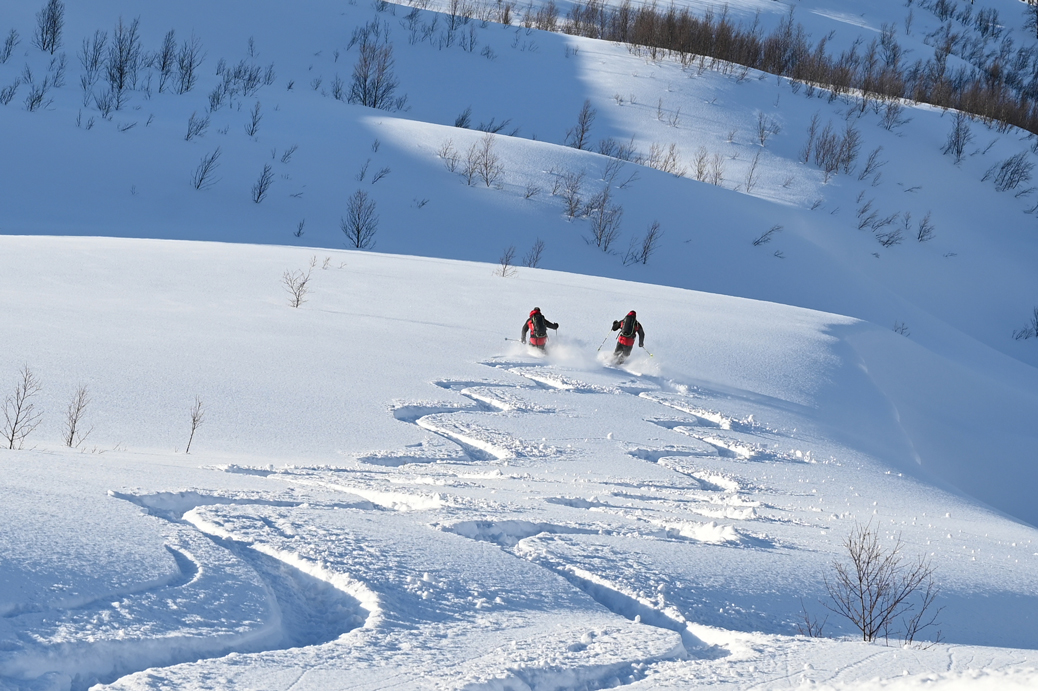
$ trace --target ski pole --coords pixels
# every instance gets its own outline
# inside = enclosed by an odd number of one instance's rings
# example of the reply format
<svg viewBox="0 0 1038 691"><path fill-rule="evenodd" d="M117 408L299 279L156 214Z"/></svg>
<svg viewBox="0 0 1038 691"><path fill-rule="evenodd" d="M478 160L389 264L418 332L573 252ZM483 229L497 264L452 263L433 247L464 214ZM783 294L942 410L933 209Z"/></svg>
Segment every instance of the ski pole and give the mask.
<svg viewBox="0 0 1038 691"><path fill-rule="evenodd" d="M610 331L603 340L596 352L600 352L606 341L610 336L612 332Z"/></svg>
<svg viewBox="0 0 1038 691"><path fill-rule="evenodd" d="M504 341L505 340L507 341L520 342L524 342L519 339L517 339L505 337Z"/></svg>

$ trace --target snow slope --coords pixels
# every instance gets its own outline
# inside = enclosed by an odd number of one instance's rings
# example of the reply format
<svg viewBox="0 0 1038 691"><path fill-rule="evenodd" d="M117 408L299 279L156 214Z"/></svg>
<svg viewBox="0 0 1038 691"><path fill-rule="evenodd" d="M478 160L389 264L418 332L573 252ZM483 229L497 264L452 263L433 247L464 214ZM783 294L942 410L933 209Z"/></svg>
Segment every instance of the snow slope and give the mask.
<svg viewBox="0 0 1038 691"><path fill-rule="evenodd" d="M722 687L1027 688L1035 684L1035 415L1038 405L1035 340L1012 340L1035 307L1038 283L1033 190L996 191L984 172L1020 151L1034 161L1031 138L972 122L973 142L959 165L942 153L952 116L906 103L904 122L885 129L881 114L774 76L653 59L622 46L473 19L448 36L444 14L387 4L106 1L66 7L64 84L54 85L61 62L30 45L37 7L21 3L0 15L0 38L13 27L22 39L0 70L0 89L15 89L0 116L0 303L4 313L0 390L7 398L23 366L40 376L42 423L22 450L0 450L4 473L0 528L0 688L485 688ZM825 617L823 577L853 524L870 521L889 539L900 531L912 554L930 554L939 573L942 644L904 648L853 643L853 630L831 615L824 640L795 637L804 610ZM197 87L186 93L159 92L156 67L144 66L124 108L103 117L75 53L87 37L138 16L143 49L154 52L172 27L178 43L197 38L205 54ZM910 58L926 57L940 22L925 6L816 0L796 3L795 19L840 50L893 24ZM388 31L405 110L375 111L334 98L335 79L350 83L355 29L375 19ZM830 179L799 156L814 118L859 131L863 147L853 170ZM596 110L591 139L630 143L642 154L675 146L679 175L563 145L585 99ZM584 202L606 188L623 211L619 237L605 252L591 240L591 219L566 214L562 187L568 178ZM603 366L609 321L636 307L650 338L623 371ZM496 183L467 185L443 153L467 150L507 119L492 145L504 168ZM361 189L378 205L374 252L342 252L347 198ZM545 360L511 342L533 304L562 325ZM75 451L62 447L62 414L79 384L89 389L89 439ZM271 82L211 106L224 65L258 68ZM731 16L771 28L790 12L786 2L732 1ZM975 9L997 9L1014 47L1032 42L1015 1L979 0ZM885 248L861 221L871 209L906 229L903 242ZM545 247L539 266L502 278L497 260L512 245L517 263L539 239ZM311 292L300 310L288 307L284 272L311 271ZM623 261L654 220L664 229L657 251L643 264ZM189 184L201 158L220 149L219 167L208 190ZM259 204L250 191L265 165L275 178ZM30 111L24 99L48 77L44 107ZM696 180L696 158L705 156L720 184ZM206 415L185 456L195 398ZM189 117L210 117L204 132L186 139ZM916 242L918 223L928 216L936 237ZM765 120L778 129L763 143L755 130ZM873 150L881 167L864 172Z"/></svg>
<svg viewBox="0 0 1038 691"><path fill-rule="evenodd" d="M913 446L926 437L898 422L899 391L884 392L882 372L910 390L942 391L911 358L917 347L896 334L846 317L684 290L538 270L503 279L488 265L353 252L139 240L2 237L6 386L26 362L44 383L37 404L46 415L25 449L0 451L5 481L1 679L10 688L247 688L597 688L623 683L636 688L791 686L811 681L836 687L909 673L909 679L1034 681L1035 531L935 482L915 463ZM855 643L847 625L830 616L826 632L846 640L796 637L802 603L822 618L823 577L854 521L870 522L886 536L901 532L911 553L931 553L942 584L941 645L907 649ZM649 338L623 371L603 366L596 351L609 320L636 306ZM91 436L78 451L61 447L61 413L77 382L89 386ZM561 325L546 359L510 343L532 301ZM312 291L300 309L290 307L279 276L316 258ZM185 456L190 408L197 394L207 414ZM947 430L939 404L917 412L920 430ZM967 375L947 367L940 381L956 389ZM1028 386L1002 394L1022 406ZM983 436L974 419L963 423L966 436Z"/></svg>
<svg viewBox="0 0 1038 691"><path fill-rule="evenodd" d="M32 163L0 170L4 200L3 233L137 236L343 247L339 226L349 194L363 188L377 204L381 227L374 241L379 251L495 262L511 244L519 260L538 238L545 242L544 267L776 301L854 316L884 326L904 325L913 339L956 360L990 348L1034 366L1038 360L1033 344L1011 340L1034 307L1036 248L1030 197L996 191L984 172L1031 145L1020 133L972 125L973 142L959 166L941 152L951 126L948 114L908 105L901 124L887 131L872 110L856 117L851 103L765 75L683 67L672 58L654 62L621 46L474 20L459 30L476 43L444 45L444 17L389 4L381 13L367 4L337 6L184 2L169 7L115 0L67 8L65 86L48 90L47 107L30 113L22 104L30 88L24 83L0 114L5 130L4 159ZM111 34L118 18L139 17L142 47L153 53L171 28L178 41L198 38L205 52L198 87L184 94L159 93L156 69L144 69L126 107L105 120L93 104L104 80L85 93L79 86L78 46L97 29ZM881 2L857 22L861 9L835 1L796 8L812 41L833 30L835 47L874 38L879 25L912 23L897 34L911 60L928 56L927 35L941 24L930 11ZM406 112L373 111L332 97L336 77L348 86L357 47L348 48L355 29L376 19L390 32L399 94L408 96ZM606 170L613 159L561 146L585 98L597 111L590 138L632 143L642 155L674 144L683 178L628 163L614 179ZM624 208L620 237L609 254L587 244L589 220L567 218L554 189L561 176L582 173L585 201L612 179L613 201ZM798 160L814 115L841 131L850 122L861 135L861 153L852 173L825 183L821 170ZM469 187L436 156L448 140L462 155L481 136L474 128L510 122L494 142L505 169L497 189ZM185 142L189 116L206 116L220 65L272 68L272 82L251 94L227 98L202 134ZM5 17L23 39L0 71L0 84L48 74L51 57L29 46L35 8L21 5ZM858 230L864 206L907 227L903 243L883 248L870 230ZM622 266L621 256L655 219L665 232L658 251L647 265ZM784 2L754 2L731 5L739 21L760 10L762 27L774 26L789 10ZM1018 2L981 3L999 9L1015 45L1028 45ZM222 151L212 189L194 190L189 182L200 160L218 148ZM720 158L721 186L694 181L699 150ZM275 176L267 198L257 205L249 192L266 164ZM762 147L755 133L762 114L780 130ZM928 213L937 235L927 243L914 242L919 223ZM261 119L254 137L243 131L258 103ZM863 176L867 156L878 148L880 168ZM472 131L450 126L469 108ZM766 245L751 244L776 225L782 227ZM747 194L746 181L758 153L757 177Z"/></svg>

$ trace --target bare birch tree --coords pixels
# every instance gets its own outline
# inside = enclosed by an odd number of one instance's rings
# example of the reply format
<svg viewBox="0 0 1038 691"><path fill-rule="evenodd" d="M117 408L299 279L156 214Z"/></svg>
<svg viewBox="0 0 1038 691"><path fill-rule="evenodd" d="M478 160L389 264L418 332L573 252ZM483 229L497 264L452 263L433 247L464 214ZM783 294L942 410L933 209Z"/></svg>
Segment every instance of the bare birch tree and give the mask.
<svg viewBox="0 0 1038 691"><path fill-rule="evenodd" d="M66 445L71 448L78 447L88 437L92 430L83 431L83 418L90 401L86 385L79 385L66 410L64 425L63 440Z"/></svg>
<svg viewBox="0 0 1038 691"><path fill-rule="evenodd" d="M41 420L42 412L37 410L34 399L38 395L42 388L38 379L26 364L21 370L21 379L17 384L14 393L6 398L4 404L4 425L0 430L0 437L6 442L9 449L22 448L25 438L37 428Z"/></svg>
<svg viewBox="0 0 1038 691"><path fill-rule="evenodd" d="M189 454L191 445L196 432L198 428L204 421L204 415L205 413L201 399L196 394L195 401L190 414L191 426L189 440L185 450L185 454Z"/></svg>
<svg viewBox="0 0 1038 691"><path fill-rule="evenodd" d="M349 198L346 218L340 219L340 228L347 238L348 244L357 249L367 249L373 246L374 237L378 226L379 218L375 212L376 206L375 202L369 199L367 193L358 190Z"/></svg>
<svg viewBox="0 0 1038 691"><path fill-rule="evenodd" d="M902 636L906 642L911 642L924 629L935 624L941 609L933 606L939 590L934 577L935 571L931 561L922 556L915 560L907 560L903 552L905 546L900 534L896 535L889 547L883 547L877 530L870 524L855 526L844 542L849 562L834 561L835 576L825 578L825 586L832 601L824 605L831 611L847 618L861 633L864 641L873 642L879 637Z"/></svg>

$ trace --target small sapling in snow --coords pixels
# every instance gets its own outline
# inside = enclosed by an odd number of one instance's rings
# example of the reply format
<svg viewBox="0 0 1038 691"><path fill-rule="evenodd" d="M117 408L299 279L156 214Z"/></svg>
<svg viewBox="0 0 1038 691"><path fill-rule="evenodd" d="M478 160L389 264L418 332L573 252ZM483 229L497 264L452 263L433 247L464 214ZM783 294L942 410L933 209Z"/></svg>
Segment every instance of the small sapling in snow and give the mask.
<svg viewBox="0 0 1038 691"><path fill-rule="evenodd" d="M893 537L889 547L882 546L878 529L870 523L865 525L857 524L843 543L848 561L834 561L832 565L835 573L824 577L824 584L831 600L825 604L827 609L848 619L861 634L864 641L871 642L879 638L899 637L906 643L911 643L924 630L935 625L942 608L934 606L940 589L935 580L935 569L929 557L907 558L904 552L905 545L899 533Z"/></svg>
<svg viewBox="0 0 1038 691"><path fill-rule="evenodd" d="M185 454L189 454L191 445L196 432L198 428L204 421L204 415L205 413L201 399L196 395L194 405L191 410L190 415L191 426L189 439L185 450Z"/></svg>
<svg viewBox="0 0 1038 691"><path fill-rule="evenodd" d="M66 409L63 436L64 444L70 448L78 447L88 437L92 430L83 431L83 418L90 401L86 385L79 385Z"/></svg>
<svg viewBox="0 0 1038 691"><path fill-rule="evenodd" d="M8 449L22 448L24 441L37 427L40 423L42 414L36 407L34 399L42 389L39 379L26 364L20 371L20 381L16 384L15 391L5 399L3 412L4 416L4 423L0 430L0 436L7 445Z"/></svg>
<svg viewBox="0 0 1038 691"><path fill-rule="evenodd" d="M309 283L311 279L311 271L306 271L298 270L296 271L285 271L282 278L283 287L290 293L289 303L291 307L298 308L306 301L305 298L309 291Z"/></svg>

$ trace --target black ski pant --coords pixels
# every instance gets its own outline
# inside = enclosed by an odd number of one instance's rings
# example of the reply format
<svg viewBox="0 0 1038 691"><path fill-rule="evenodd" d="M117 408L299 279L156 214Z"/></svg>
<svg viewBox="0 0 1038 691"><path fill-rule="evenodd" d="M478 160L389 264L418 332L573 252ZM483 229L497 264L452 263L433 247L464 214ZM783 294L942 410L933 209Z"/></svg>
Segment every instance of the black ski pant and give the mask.
<svg viewBox="0 0 1038 691"><path fill-rule="evenodd" d="M614 361L621 364L631 353L634 345L624 345L618 342L614 351Z"/></svg>

